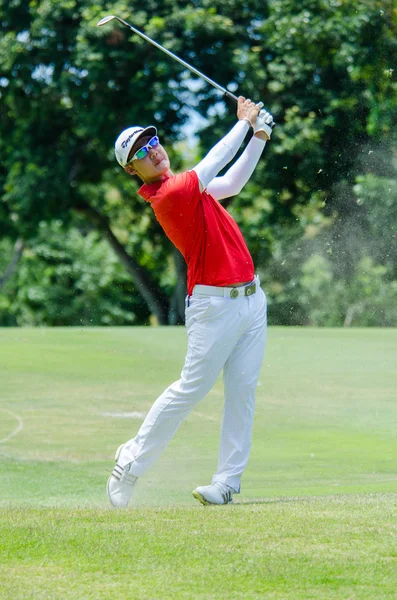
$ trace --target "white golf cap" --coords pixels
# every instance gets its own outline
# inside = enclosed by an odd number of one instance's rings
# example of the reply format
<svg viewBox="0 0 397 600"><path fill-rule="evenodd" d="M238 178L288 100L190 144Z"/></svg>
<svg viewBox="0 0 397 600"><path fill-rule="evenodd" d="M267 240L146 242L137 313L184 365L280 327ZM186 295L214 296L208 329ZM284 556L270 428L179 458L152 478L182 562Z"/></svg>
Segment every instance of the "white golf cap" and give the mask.
<svg viewBox="0 0 397 600"><path fill-rule="evenodd" d="M130 152L133 147L140 138L148 136L152 137L157 135L157 129L153 126L151 126L144 128L140 126L134 126L126 129L120 134L115 143L115 154L118 162L123 168L127 165Z"/></svg>

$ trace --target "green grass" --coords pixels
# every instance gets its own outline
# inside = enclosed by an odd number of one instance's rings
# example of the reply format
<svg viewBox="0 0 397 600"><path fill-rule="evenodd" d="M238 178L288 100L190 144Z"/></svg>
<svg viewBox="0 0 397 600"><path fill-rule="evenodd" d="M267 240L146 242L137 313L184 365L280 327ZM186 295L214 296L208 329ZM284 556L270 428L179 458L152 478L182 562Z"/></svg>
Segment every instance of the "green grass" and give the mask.
<svg viewBox="0 0 397 600"><path fill-rule="evenodd" d="M270 328L268 347L260 378L251 459L234 505L221 507L201 507L190 494L195 485L208 483L216 465L222 398L222 380L188 418L156 466L138 484L132 507L126 511L109 510L104 488L116 447L136 433L143 415L166 386L179 377L186 347L184 328L121 328L109 329L0 329L0 600L179 599L368 599L397 599L397 330Z"/></svg>

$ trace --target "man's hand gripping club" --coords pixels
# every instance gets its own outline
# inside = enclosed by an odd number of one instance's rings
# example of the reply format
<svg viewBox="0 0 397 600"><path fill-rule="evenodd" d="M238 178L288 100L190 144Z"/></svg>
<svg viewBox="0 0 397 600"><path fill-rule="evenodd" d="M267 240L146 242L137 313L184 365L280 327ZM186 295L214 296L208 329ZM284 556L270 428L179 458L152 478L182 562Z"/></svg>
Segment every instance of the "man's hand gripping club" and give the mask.
<svg viewBox="0 0 397 600"><path fill-rule="evenodd" d="M254 136L265 141L270 139L274 123L272 115L262 108L264 106L262 102L256 104L249 99L245 99L242 95L238 98L237 117L238 119L247 121L252 127L254 132Z"/></svg>
<svg viewBox="0 0 397 600"><path fill-rule="evenodd" d="M197 166L193 169L198 175L200 191L205 190L218 173L233 159L244 140L248 131L247 126L254 128L254 137L266 142L270 137L273 123L273 119L271 115L265 111L261 110L263 106L262 102L256 104L249 99L240 96L238 99L237 114L238 121L229 133L220 140Z"/></svg>

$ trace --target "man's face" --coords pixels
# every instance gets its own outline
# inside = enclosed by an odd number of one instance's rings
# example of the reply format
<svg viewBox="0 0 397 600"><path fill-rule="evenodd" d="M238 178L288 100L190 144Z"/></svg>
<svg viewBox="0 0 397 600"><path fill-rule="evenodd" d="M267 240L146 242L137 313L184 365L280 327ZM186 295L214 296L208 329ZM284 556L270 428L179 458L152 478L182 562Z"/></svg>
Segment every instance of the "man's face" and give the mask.
<svg viewBox="0 0 397 600"><path fill-rule="evenodd" d="M136 159L124 169L132 175L136 174L146 183L152 183L156 181L161 181L170 169L170 162L167 154L164 148L159 144L154 148L150 148L146 157L140 160ZM130 153L133 155L143 146L147 144L151 138L151 136L145 136L139 140Z"/></svg>

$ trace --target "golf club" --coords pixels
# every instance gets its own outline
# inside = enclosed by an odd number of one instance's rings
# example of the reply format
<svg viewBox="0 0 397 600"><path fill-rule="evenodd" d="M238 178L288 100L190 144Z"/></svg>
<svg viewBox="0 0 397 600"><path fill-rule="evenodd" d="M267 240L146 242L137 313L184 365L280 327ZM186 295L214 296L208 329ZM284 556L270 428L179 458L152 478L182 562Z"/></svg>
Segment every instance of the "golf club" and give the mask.
<svg viewBox="0 0 397 600"><path fill-rule="evenodd" d="M100 20L97 25L98 27L102 26L115 19L117 20L132 31L162 51L188 69L192 72L223 93L223 94L237 102L238 98L232 93L193 67L173 53L165 48L161 45L119 17L113 15L109 15Z"/></svg>
<svg viewBox="0 0 397 600"><path fill-rule="evenodd" d="M97 24L98 27L102 26L115 19L145 40L159 49L178 62L193 73L204 80L215 88L222 92L227 97L233 100L237 103L238 101L238 97L202 73L198 70L164 47L137 29L121 18L113 15L109 15L101 19ZM270 122L266 123L271 127L275 126L272 118Z"/></svg>

